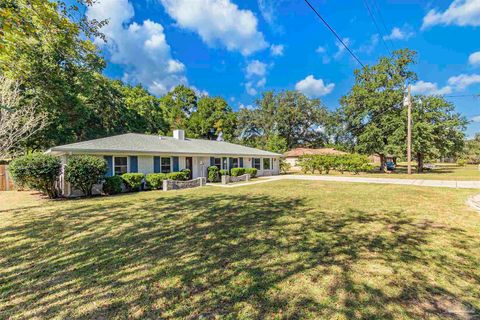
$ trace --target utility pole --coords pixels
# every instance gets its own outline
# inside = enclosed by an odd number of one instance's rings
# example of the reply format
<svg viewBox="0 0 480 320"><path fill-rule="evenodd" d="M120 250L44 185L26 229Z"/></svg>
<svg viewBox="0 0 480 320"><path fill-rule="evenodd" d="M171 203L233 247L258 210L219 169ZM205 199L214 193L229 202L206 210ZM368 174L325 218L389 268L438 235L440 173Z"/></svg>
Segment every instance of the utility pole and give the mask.
<svg viewBox="0 0 480 320"><path fill-rule="evenodd" d="M404 99L404 104L407 108L407 164L408 168L407 171L409 175L412 173L411 166L411 145L412 141L411 114L411 105L412 107L411 98L411 88L409 84L408 86L408 94L405 100Z"/></svg>

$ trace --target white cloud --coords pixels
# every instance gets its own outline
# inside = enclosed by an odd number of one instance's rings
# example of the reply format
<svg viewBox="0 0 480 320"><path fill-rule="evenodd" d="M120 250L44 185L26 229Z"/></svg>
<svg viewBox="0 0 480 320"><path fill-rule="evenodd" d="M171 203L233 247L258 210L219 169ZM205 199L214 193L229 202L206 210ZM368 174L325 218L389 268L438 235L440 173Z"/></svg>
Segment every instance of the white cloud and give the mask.
<svg viewBox="0 0 480 320"><path fill-rule="evenodd" d="M334 55L334 58L337 59L343 56L344 53L346 49L340 41L336 40L335 42L336 48L337 46L337 51ZM352 42L349 38L343 38L342 41L346 44L344 45L349 46L353 43Z"/></svg>
<svg viewBox="0 0 480 320"><path fill-rule="evenodd" d="M475 66L480 65L480 51L479 51L472 53L469 57L469 62L470 64Z"/></svg>
<svg viewBox="0 0 480 320"><path fill-rule="evenodd" d="M471 121L476 123L480 123L480 115L478 115L473 117L472 116Z"/></svg>
<svg viewBox="0 0 480 320"><path fill-rule="evenodd" d="M378 44L380 38L378 34L375 34L370 37L370 41L367 43L361 46L360 47L358 50L359 52L369 54L373 53L373 52Z"/></svg>
<svg viewBox="0 0 480 320"><path fill-rule="evenodd" d="M270 52L272 56L283 56L284 45L278 44L280 45L274 45L272 44L270 48Z"/></svg>
<svg viewBox="0 0 480 320"><path fill-rule="evenodd" d="M326 95L330 93L335 88L335 84L331 83L326 86L322 79L315 79L313 75L308 75L306 78L296 83L295 88L296 90L300 91L306 95L310 97L318 97Z"/></svg>
<svg viewBox="0 0 480 320"><path fill-rule="evenodd" d="M221 44L230 51L238 51L245 55L249 55L257 51L267 48L268 44L265 40L263 34L257 28L258 21L252 11L239 9L237 5L227 0L160 0L169 15L177 22L178 26L198 33L204 42L211 46Z"/></svg>
<svg viewBox="0 0 480 320"><path fill-rule="evenodd" d="M245 105L241 103L239 103L239 109L255 110L254 109L256 108L250 104L246 105Z"/></svg>
<svg viewBox="0 0 480 320"><path fill-rule="evenodd" d="M263 63L258 60L254 60L250 62L249 62L246 68L246 75L247 77L258 76L263 76L266 74L267 68L267 64Z"/></svg>
<svg viewBox="0 0 480 320"><path fill-rule="evenodd" d="M148 90L154 94L159 95L166 93L178 84L187 84L187 80L184 74L185 65L181 62L172 58L170 47L167 43L162 25L150 20L145 20L141 23L131 22L135 13L132 5L126 0L101 0L88 7L86 14L91 19L103 20L108 19L109 23L101 29L107 39L106 43L99 39L95 39L96 44L107 49L110 55L110 62L124 66L123 80L128 82L141 83L146 86Z"/></svg>
<svg viewBox="0 0 480 320"><path fill-rule="evenodd" d="M459 74L461 75L450 77L448 80L449 85L454 86L459 90L462 90L469 86L473 84L480 83L480 75L478 74L473 74L469 75L463 74Z"/></svg>
<svg viewBox="0 0 480 320"><path fill-rule="evenodd" d="M276 17L277 17L277 7L282 4L283 0L259 0L257 1L259 10L263 18L273 30L273 31L278 32L282 32L283 28L279 25L278 25Z"/></svg>
<svg viewBox="0 0 480 320"><path fill-rule="evenodd" d="M447 25L470 26L480 26L480 0L454 0L445 12L440 12L435 9L430 10L423 19L422 29L424 29L436 25Z"/></svg>
<svg viewBox="0 0 480 320"><path fill-rule="evenodd" d="M394 27L389 35L384 36L383 39L386 40L407 40L414 35L414 32L408 30L408 27L404 27L403 31L402 29L398 27Z"/></svg>
<svg viewBox="0 0 480 320"><path fill-rule="evenodd" d="M326 48L322 46L319 46L316 50L317 53L324 53L326 52Z"/></svg>
<svg viewBox="0 0 480 320"><path fill-rule="evenodd" d="M254 86L253 82L249 81L245 84L245 87L247 94L252 95L252 96L257 95L258 92L257 91Z"/></svg>
<svg viewBox="0 0 480 320"><path fill-rule="evenodd" d="M423 81L419 81L417 82L411 86L411 90L412 94L438 95L442 95L451 93L453 89L449 86L445 86L439 89L437 83L427 82Z"/></svg>

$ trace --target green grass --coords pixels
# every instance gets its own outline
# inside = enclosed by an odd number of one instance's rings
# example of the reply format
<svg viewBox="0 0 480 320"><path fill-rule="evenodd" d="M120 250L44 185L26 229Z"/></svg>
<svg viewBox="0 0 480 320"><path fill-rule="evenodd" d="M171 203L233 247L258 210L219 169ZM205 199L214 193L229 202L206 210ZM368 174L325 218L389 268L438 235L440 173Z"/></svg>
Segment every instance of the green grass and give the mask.
<svg viewBox="0 0 480 320"><path fill-rule="evenodd" d="M406 164L402 163L397 166L395 171L388 173L378 172L366 173L362 173L355 175L346 172L342 175L340 172L332 171L328 175L351 176L360 177L383 178L412 179L442 180L469 181L473 181L480 180L480 171L476 165L468 165L464 167L460 167L454 164L436 164L437 168L432 170L427 170L423 173L417 174L414 166L412 172L414 173L410 175L407 174L407 169ZM300 172L295 172L295 174L303 174Z"/></svg>
<svg viewBox="0 0 480 320"><path fill-rule="evenodd" d="M168 192L155 191L81 200L49 201L24 192L0 192L0 319L66 318L93 319L155 318L174 319L341 319L364 318L376 319L443 318L466 319L480 316L480 214L466 207L465 201L476 190L464 190L306 181L279 181L238 188L205 188Z"/></svg>

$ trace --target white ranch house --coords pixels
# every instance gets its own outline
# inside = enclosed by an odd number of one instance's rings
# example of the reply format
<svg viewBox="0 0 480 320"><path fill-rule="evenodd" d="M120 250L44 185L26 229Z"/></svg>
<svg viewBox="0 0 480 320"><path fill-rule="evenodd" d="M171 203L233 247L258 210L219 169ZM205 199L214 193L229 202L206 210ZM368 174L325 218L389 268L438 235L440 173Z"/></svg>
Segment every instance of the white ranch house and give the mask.
<svg viewBox="0 0 480 320"><path fill-rule="evenodd" d="M96 155L104 158L108 165L107 176L120 175L124 173L137 172L146 174L151 173L162 173L175 172L185 169L191 169L191 178L206 177L208 167L214 165L226 170L237 167L250 168L256 168L259 176L279 174L279 159L283 155L227 142L186 138L183 130L174 130L173 137L131 133L114 136L54 147L46 152L61 157L62 164L66 164L70 156L82 154ZM70 196L76 193L61 175L60 184L63 195Z"/></svg>

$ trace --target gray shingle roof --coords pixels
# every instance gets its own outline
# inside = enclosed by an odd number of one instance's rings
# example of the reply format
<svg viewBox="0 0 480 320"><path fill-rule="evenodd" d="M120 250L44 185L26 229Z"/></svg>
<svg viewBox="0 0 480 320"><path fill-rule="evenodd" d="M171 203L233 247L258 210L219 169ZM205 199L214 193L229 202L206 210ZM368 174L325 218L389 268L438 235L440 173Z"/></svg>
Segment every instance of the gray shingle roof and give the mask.
<svg viewBox="0 0 480 320"><path fill-rule="evenodd" d="M109 137L80 142L51 148L49 151L53 153L63 152L106 153L114 153L118 152L148 154L191 154L214 155L264 156L282 156L279 154L226 142L185 138L185 140L178 140L172 137L168 137L155 135L128 133Z"/></svg>

